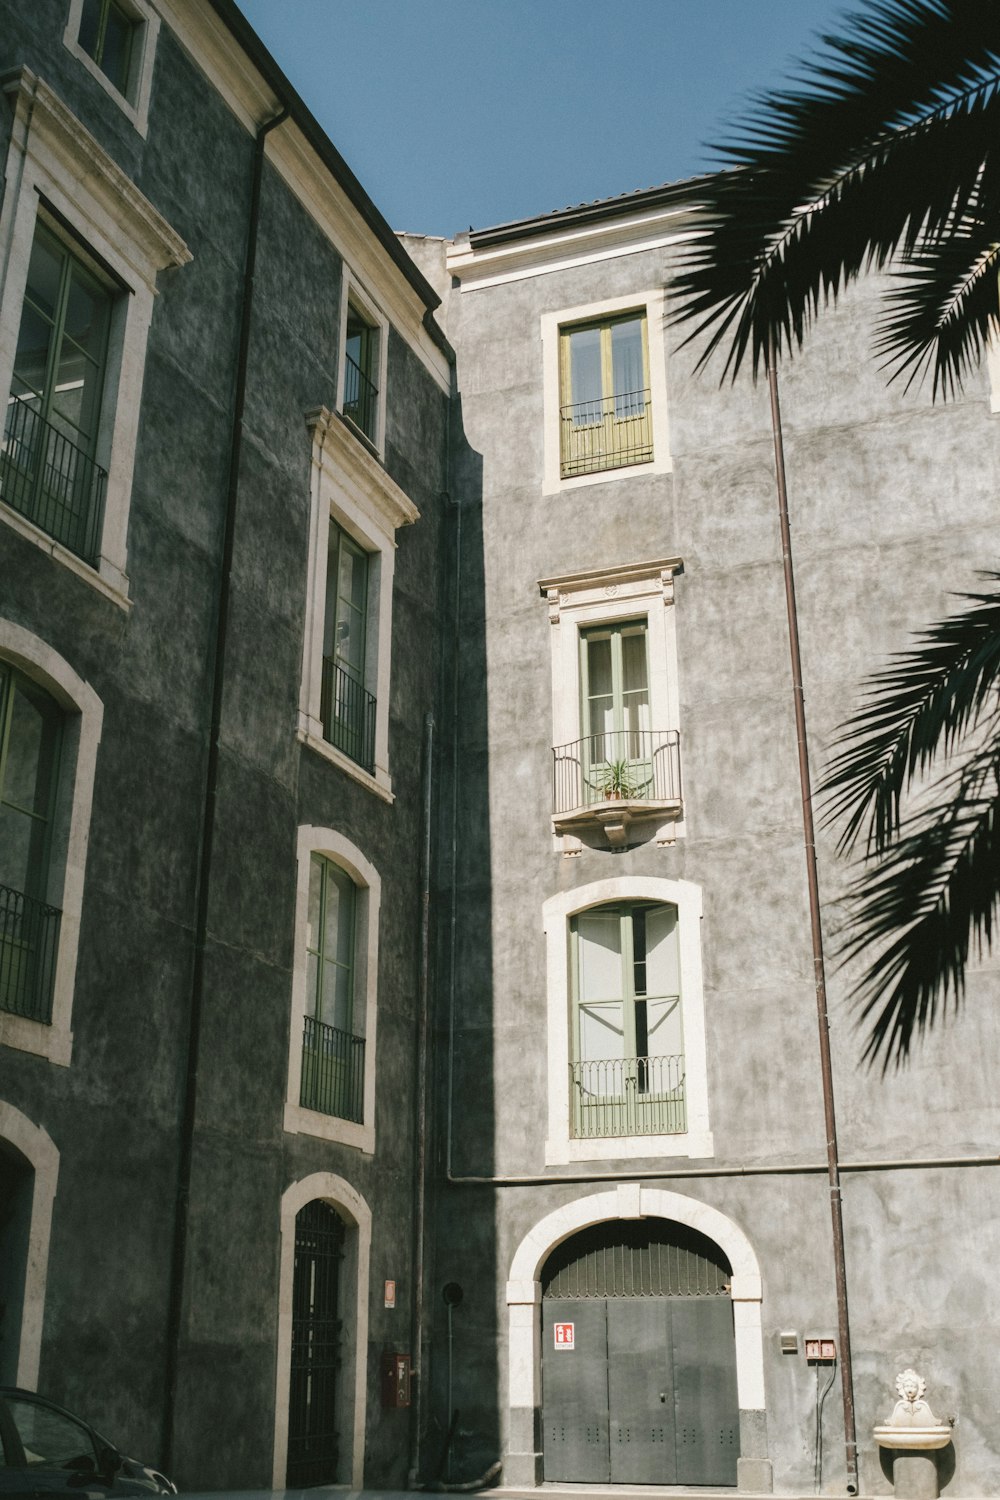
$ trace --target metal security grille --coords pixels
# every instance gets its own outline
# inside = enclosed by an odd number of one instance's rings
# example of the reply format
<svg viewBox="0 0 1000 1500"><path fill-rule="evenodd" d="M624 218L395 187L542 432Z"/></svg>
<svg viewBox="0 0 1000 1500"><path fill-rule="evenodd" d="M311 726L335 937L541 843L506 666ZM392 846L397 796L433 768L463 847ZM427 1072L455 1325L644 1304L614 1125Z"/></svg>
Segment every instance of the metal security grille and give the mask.
<svg viewBox="0 0 1000 1500"><path fill-rule="evenodd" d="M318 1199L304 1207L296 1217L287 1483L289 1489L336 1482L340 1439L336 1430L336 1393L342 1323L339 1314L340 1272L346 1227L335 1211Z"/></svg>
<svg viewBox="0 0 1000 1500"><path fill-rule="evenodd" d="M632 1222L611 1221L594 1225L560 1245L548 1259L542 1277L544 1299L727 1295L732 1268L718 1246L701 1234L685 1226L662 1220L644 1220Z"/></svg>

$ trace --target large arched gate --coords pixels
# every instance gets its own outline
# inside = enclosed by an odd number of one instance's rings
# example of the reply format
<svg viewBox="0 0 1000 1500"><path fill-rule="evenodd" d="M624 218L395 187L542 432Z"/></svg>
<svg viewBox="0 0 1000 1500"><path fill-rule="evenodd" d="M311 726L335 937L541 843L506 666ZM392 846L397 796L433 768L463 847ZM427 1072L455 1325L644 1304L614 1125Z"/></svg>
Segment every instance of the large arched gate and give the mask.
<svg viewBox="0 0 1000 1500"><path fill-rule="evenodd" d="M549 1256L542 1273L542 1383L545 1480L601 1483L711 1485L735 1484L740 1442L732 1304L729 1296L730 1264L718 1246L691 1228L661 1219L599 1222L564 1242Z"/></svg>

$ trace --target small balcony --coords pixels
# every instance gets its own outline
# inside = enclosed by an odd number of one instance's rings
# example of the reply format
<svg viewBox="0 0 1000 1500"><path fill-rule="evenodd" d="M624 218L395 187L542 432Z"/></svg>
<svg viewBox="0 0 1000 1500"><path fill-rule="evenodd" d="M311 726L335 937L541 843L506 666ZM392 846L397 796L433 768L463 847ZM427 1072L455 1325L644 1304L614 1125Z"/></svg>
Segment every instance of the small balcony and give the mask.
<svg viewBox="0 0 1000 1500"><path fill-rule="evenodd" d="M378 405L378 387L352 358L349 354L345 354L345 365L343 413L371 443L375 443Z"/></svg>
<svg viewBox="0 0 1000 1500"><path fill-rule="evenodd" d="M61 915L59 910L0 884L0 1010L46 1024L51 1024L54 981Z"/></svg>
<svg viewBox="0 0 1000 1500"><path fill-rule="evenodd" d="M99 555L107 475L91 458L42 417L30 402L12 393L8 402L0 460L0 499L87 563L96 567Z"/></svg>
<svg viewBox="0 0 1000 1500"><path fill-rule="evenodd" d="M569 834L602 829L611 847L624 847L630 826L638 822L664 821L679 814L682 805L679 731L620 730L592 735L553 749L553 825L556 832Z"/></svg>
<svg viewBox="0 0 1000 1500"><path fill-rule="evenodd" d="M355 1123L363 1123L365 1055L365 1039L306 1016L304 1025L300 1097L300 1106Z"/></svg>
<svg viewBox="0 0 1000 1500"><path fill-rule="evenodd" d="M650 390L646 388L560 407L560 473L562 478L570 478L651 461L653 457L652 414Z"/></svg>
<svg viewBox="0 0 1000 1500"><path fill-rule="evenodd" d="M590 1060L569 1064L573 1136L578 1139L588 1139L678 1134L686 1130L684 1055Z"/></svg>
<svg viewBox="0 0 1000 1500"><path fill-rule="evenodd" d="M370 774L374 774L375 756L376 699L331 657L323 657L320 712L324 738Z"/></svg>

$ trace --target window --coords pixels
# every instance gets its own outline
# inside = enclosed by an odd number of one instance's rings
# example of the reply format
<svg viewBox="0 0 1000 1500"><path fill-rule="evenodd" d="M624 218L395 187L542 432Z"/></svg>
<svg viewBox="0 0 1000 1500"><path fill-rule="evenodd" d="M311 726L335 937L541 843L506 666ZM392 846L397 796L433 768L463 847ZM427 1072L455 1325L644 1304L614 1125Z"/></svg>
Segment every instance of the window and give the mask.
<svg viewBox="0 0 1000 1500"><path fill-rule="evenodd" d="M545 1164L669 1156L710 1157L714 1149L709 1123L700 928L702 911L700 888L690 882L636 875L609 877L548 898L542 907L546 940L548 1123Z"/></svg>
<svg viewBox="0 0 1000 1500"><path fill-rule="evenodd" d="M159 270L191 260L185 245L131 181L44 83L24 68L3 85L16 116L8 159L8 193L0 226L6 274L0 298L0 400L6 411L0 460L0 518L120 605L128 607L127 534L146 343Z"/></svg>
<svg viewBox="0 0 1000 1500"><path fill-rule="evenodd" d="M356 888L347 874L323 855L312 854L310 865L309 905L306 943L308 970L300 1097L301 1106L360 1123L363 1115L365 1037L354 1034L355 949L357 922Z"/></svg>
<svg viewBox="0 0 1000 1500"><path fill-rule="evenodd" d="M622 477L639 467L640 474L670 472L666 419L665 299L662 289L544 314L541 320L544 387L544 449L543 494L557 494L565 490Z"/></svg>
<svg viewBox="0 0 1000 1500"><path fill-rule="evenodd" d="M85 561L93 565L98 560L107 473L94 461L103 392L113 294L67 246L39 223L31 252L0 459L0 492L6 502Z"/></svg>
<svg viewBox="0 0 1000 1500"><path fill-rule="evenodd" d="M290 1040L284 1126L287 1132L309 1134L374 1152L374 1123L379 913L381 884L378 872L357 847L335 830L306 826L299 829Z"/></svg>
<svg viewBox="0 0 1000 1500"><path fill-rule="evenodd" d="M324 737L370 773L374 773L376 699L365 687L369 557L339 525L330 521L325 614L321 714Z"/></svg>
<svg viewBox="0 0 1000 1500"><path fill-rule="evenodd" d="M149 0L70 0L64 43L93 77L115 101L142 136L146 136L154 52L160 21Z"/></svg>
<svg viewBox="0 0 1000 1500"><path fill-rule="evenodd" d="M96 64L120 93L127 94L131 69L131 62L137 24L131 14L114 0L83 0L79 37L80 47Z"/></svg>
<svg viewBox="0 0 1000 1500"><path fill-rule="evenodd" d="M313 434L312 483L306 613L298 727L298 739L388 801L392 800L388 755L393 583L397 528L419 519L419 512L364 444L358 442L346 423L323 407L306 417Z"/></svg>
<svg viewBox="0 0 1000 1500"><path fill-rule="evenodd" d="M50 1023L61 911L49 903L49 875L63 716L54 701L26 676L0 660L0 1009L46 1024Z"/></svg>
<svg viewBox="0 0 1000 1500"><path fill-rule="evenodd" d="M565 478L651 461L653 454L646 323L644 314L636 314L584 327L562 329L561 342L560 473Z"/></svg>
<svg viewBox="0 0 1000 1500"><path fill-rule="evenodd" d="M379 329L367 322L353 304L349 302L346 330L343 412L370 441L376 442L378 409Z"/></svg>
<svg viewBox="0 0 1000 1500"><path fill-rule="evenodd" d="M550 607L553 699L553 832L563 838L564 853L578 853L583 839L596 847L621 847L627 842L654 836L661 842L673 841L681 830L682 796L677 672L673 609L674 579L681 562L667 559L540 581L540 588Z"/></svg>
<svg viewBox="0 0 1000 1500"><path fill-rule="evenodd" d="M667 905L639 903L595 908L574 917L571 926L573 1007L571 1078L572 1130L576 1138L673 1134L685 1130L684 1070L676 907Z"/></svg>

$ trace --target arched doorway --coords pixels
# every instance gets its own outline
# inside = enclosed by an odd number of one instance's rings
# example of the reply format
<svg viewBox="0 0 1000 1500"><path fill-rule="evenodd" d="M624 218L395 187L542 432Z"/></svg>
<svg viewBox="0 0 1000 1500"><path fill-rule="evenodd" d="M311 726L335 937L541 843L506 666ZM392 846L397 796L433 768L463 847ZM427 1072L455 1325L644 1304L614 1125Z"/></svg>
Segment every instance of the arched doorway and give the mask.
<svg viewBox="0 0 1000 1500"><path fill-rule="evenodd" d="M338 1374L342 1361L343 1310L342 1270L346 1225L334 1208L319 1199L305 1205L296 1215L292 1307L292 1331L288 1426L288 1450L286 1484L291 1489L337 1482L340 1453L343 1400L338 1388Z"/></svg>
<svg viewBox="0 0 1000 1500"><path fill-rule="evenodd" d="M732 1304L729 1295L732 1267L722 1250L699 1231L675 1222L654 1218L594 1224L559 1244L542 1267L542 1410L544 1478L548 1481L634 1484L735 1485L740 1444Z"/></svg>
<svg viewBox="0 0 1000 1500"><path fill-rule="evenodd" d="M25 1286L29 1257L32 1207L35 1175L31 1163L6 1141L0 1140L0 1384L13 1385L17 1383L20 1358Z"/></svg>

